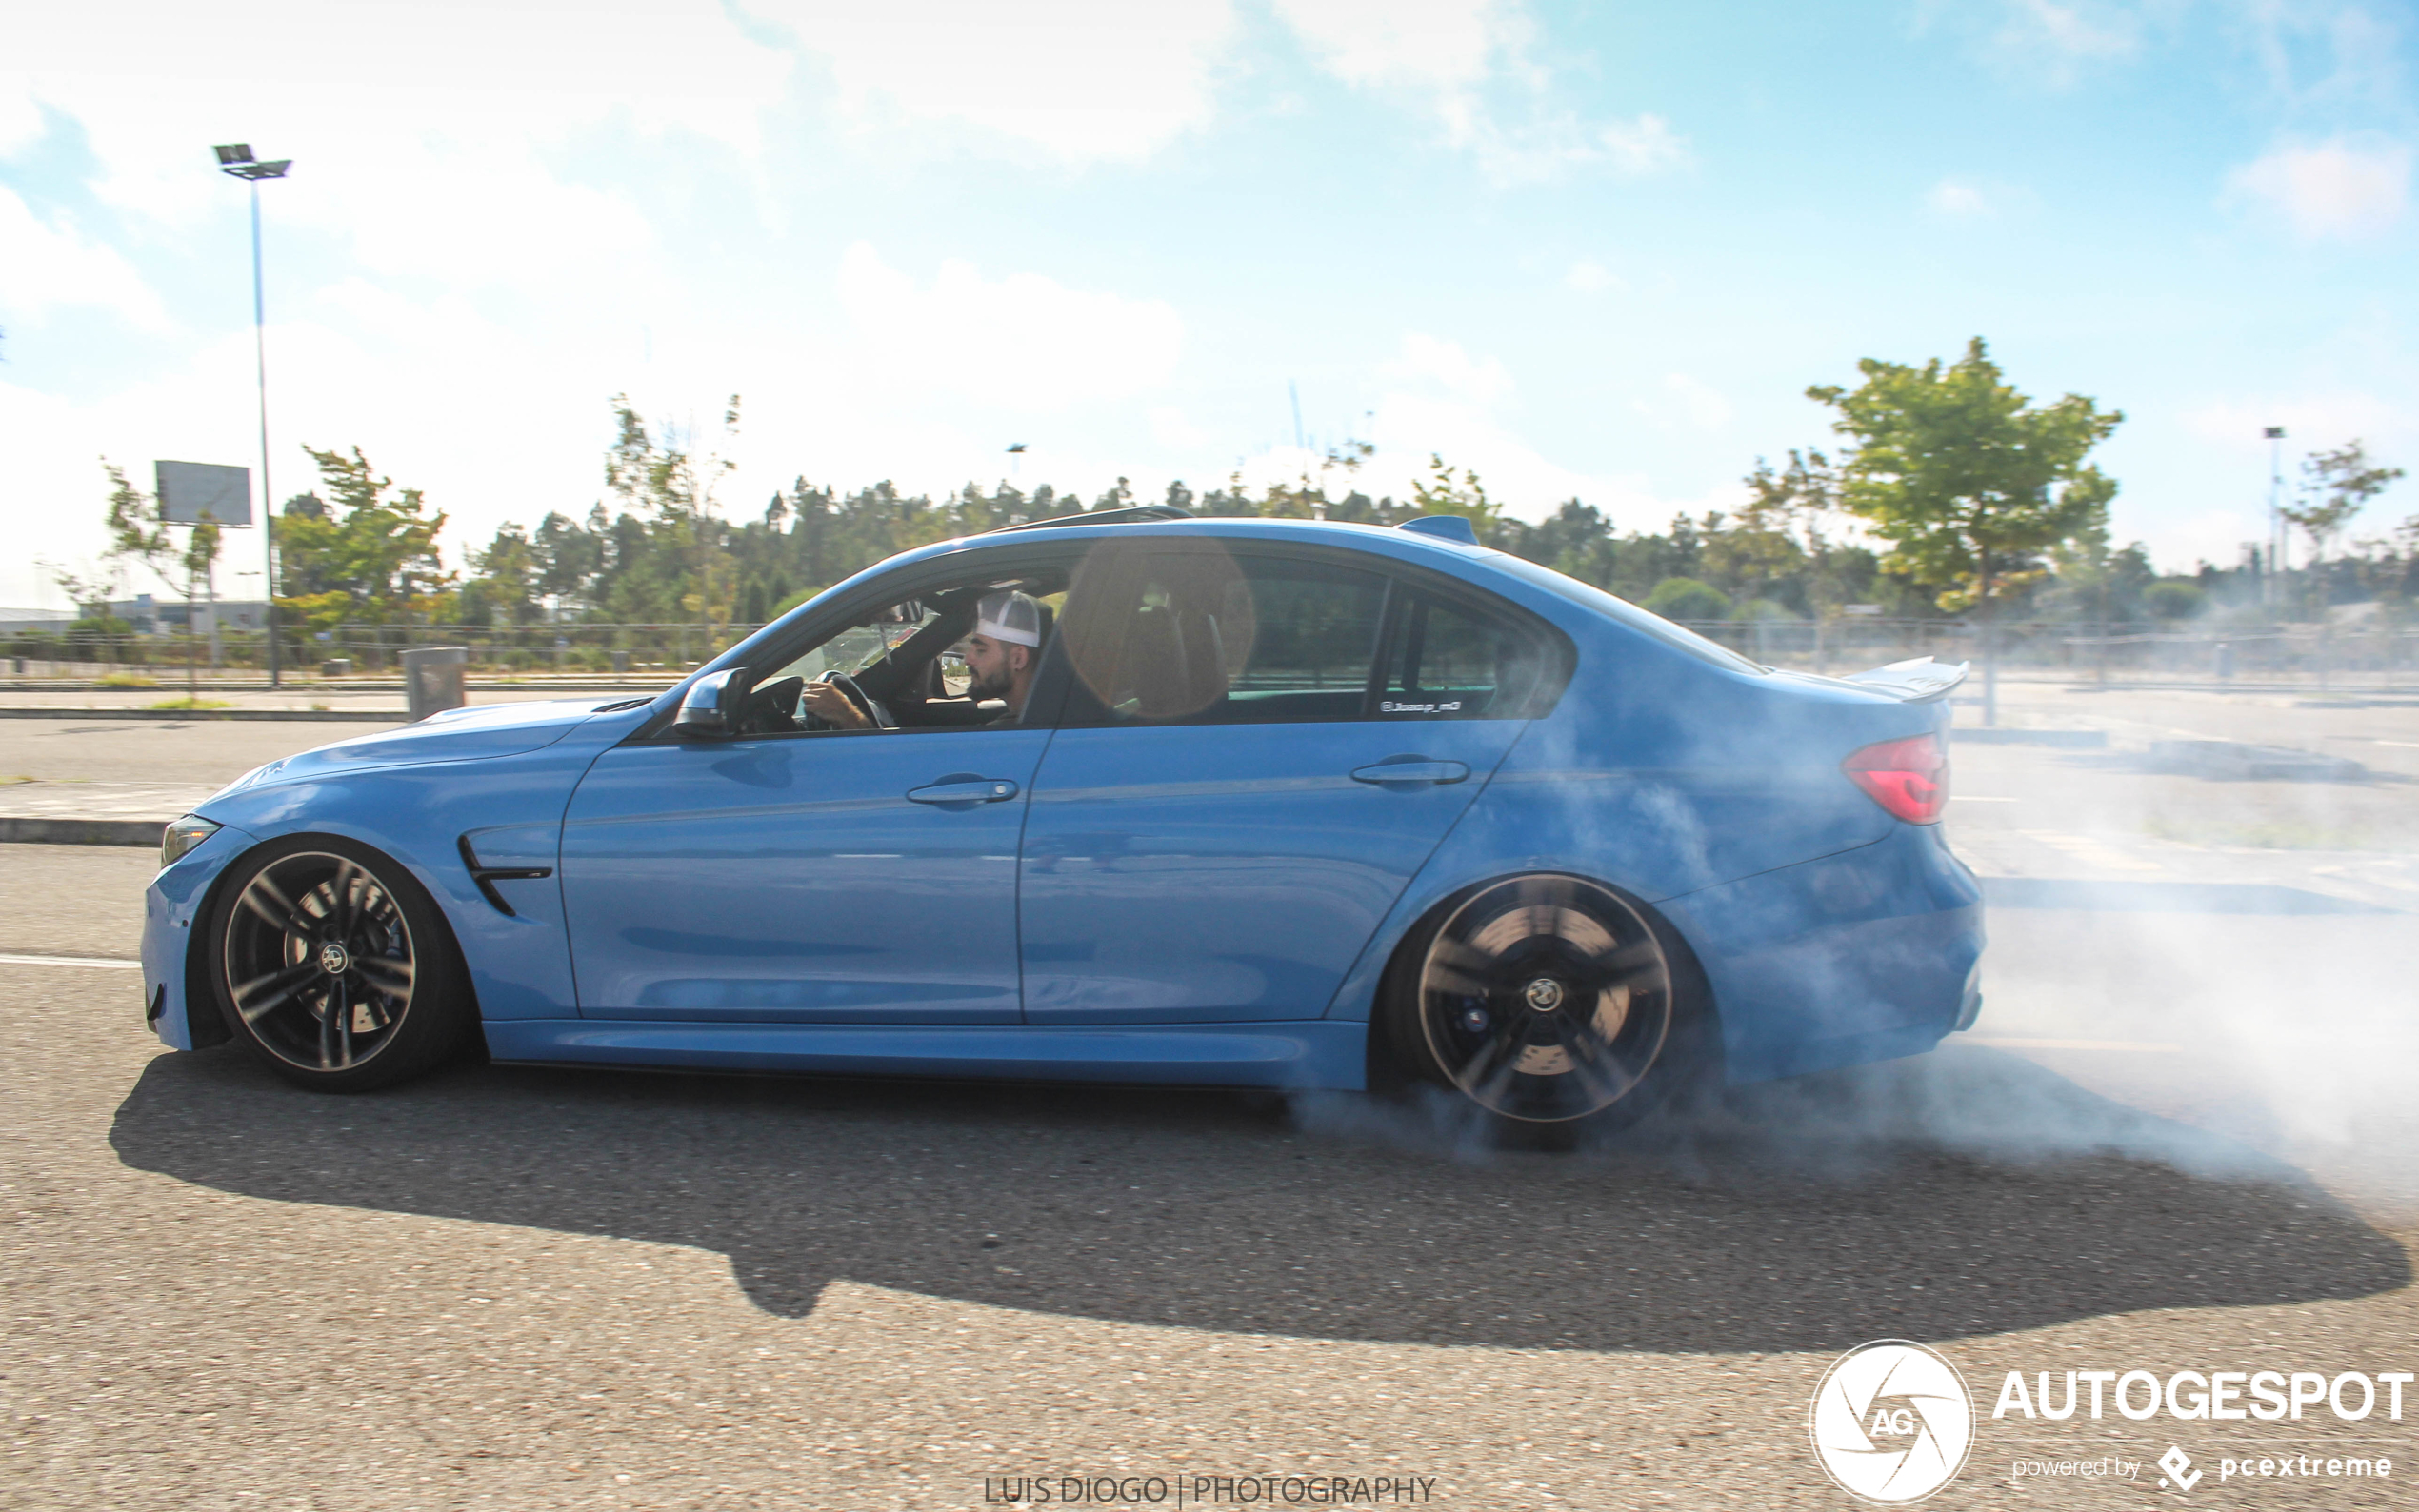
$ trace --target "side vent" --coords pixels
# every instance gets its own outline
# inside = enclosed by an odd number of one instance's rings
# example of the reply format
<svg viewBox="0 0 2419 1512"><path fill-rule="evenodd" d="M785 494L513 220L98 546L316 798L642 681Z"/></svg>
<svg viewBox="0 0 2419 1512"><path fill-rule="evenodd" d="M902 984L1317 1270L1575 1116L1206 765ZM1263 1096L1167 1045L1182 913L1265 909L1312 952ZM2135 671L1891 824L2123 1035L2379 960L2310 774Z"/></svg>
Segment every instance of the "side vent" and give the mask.
<svg viewBox="0 0 2419 1512"><path fill-rule="evenodd" d="M493 884L500 880L531 880L550 877L551 867L510 866L490 866L482 864L473 847L469 834L465 833L457 840L457 847L470 877L490 905L506 916L517 917L516 913Z"/></svg>

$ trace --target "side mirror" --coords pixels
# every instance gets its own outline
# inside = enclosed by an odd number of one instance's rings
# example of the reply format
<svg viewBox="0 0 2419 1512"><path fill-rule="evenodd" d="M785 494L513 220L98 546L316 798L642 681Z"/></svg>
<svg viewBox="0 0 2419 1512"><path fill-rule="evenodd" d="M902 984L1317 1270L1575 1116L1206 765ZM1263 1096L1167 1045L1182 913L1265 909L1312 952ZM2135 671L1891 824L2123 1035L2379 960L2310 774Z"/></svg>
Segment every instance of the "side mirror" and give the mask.
<svg viewBox="0 0 2419 1512"><path fill-rule="evenodd" d="M689 686L670 728L676 736L693 739L728 739L739 733L744 707L751 684L747 668L731 668L704 675Z"/></svg>

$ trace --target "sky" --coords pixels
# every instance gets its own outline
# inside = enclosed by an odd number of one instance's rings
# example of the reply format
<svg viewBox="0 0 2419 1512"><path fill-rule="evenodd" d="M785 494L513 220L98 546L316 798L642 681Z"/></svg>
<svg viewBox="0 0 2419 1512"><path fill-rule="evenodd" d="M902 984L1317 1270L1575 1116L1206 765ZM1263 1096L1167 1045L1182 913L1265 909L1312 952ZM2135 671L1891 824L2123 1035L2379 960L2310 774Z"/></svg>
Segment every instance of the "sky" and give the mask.
<svg viewBox="0 0 2419 1512"><path fill-rule="evenodd" d="M0 72L0 606L65 607L52 569L91 573L105 549L103 457L146 481L156 459L260 466L248 189L215 171L212 145L238 141L294 168L263 189L270 492L281 501L314 482L303 447L352 448L447 512L450 564L510 522L595 504L615 394L730 462L717 500L744 519L792 480L939 492L970 481L1099 490L1292 478L1347 440L1376 448L1351 486L1395 494L1437 453L1529 519L1576 496L1631 529L1737 503L1756 460L1833 439L1808 385L1855 382L1857 361L1951 359L1976 335L2028 394L2085 393L2127 417L2098 458L2120 483L2113 532L2179 569L2263 536L2270 425L2287 427L2286 461L2354 439L2419 472L2419 227L2412 210L2419 13L2374 0L1890 0L1870 4L1561 5L1540 0L335 0L89 4L15 10ZM257 596L258 538L235 535L220 593ZM2419 484L2372 504L2354 537L2419 512Z"/></svg>

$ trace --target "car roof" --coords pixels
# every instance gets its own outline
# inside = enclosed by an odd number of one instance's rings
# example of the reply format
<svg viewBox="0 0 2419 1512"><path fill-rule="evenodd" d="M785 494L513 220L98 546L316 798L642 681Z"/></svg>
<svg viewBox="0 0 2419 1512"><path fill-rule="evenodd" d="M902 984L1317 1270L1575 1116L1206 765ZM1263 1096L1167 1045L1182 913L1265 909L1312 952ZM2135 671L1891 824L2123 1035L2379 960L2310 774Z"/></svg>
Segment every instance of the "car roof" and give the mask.
<svg viewBox="0 0 2419 1512"><path fill-rule="evenodd" d="M1358 549L1407 561L1419 562L1456 575L1467 575L1471 567L1503 561L1504 552L1423 532L1395 529L1364 523L1238 516L1142 519L1130 517L1092 524L1073 517L1051 524L1046 538L1051 542L1131 537L1243 539ZM993 545L1033 546L1046 537L1029 526L945 541L891 559L894 563Z"/></svg>

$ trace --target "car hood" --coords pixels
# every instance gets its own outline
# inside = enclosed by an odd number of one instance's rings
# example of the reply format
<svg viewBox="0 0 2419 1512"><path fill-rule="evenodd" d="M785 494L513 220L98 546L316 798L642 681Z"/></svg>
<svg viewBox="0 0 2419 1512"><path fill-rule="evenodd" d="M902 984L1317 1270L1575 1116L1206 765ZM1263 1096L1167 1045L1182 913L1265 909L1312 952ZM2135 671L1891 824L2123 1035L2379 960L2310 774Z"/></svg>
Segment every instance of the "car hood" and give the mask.
<svg viewBox="0 0 2419 1512"><path fill-rule="evenodd" d="M265 765L221 789L216 798L259 786L298 781L380 766L472 760L518 754L554 744L597 712L598 706L591 699L506 704L444 711L402 727L343 740Z"/></svg>

